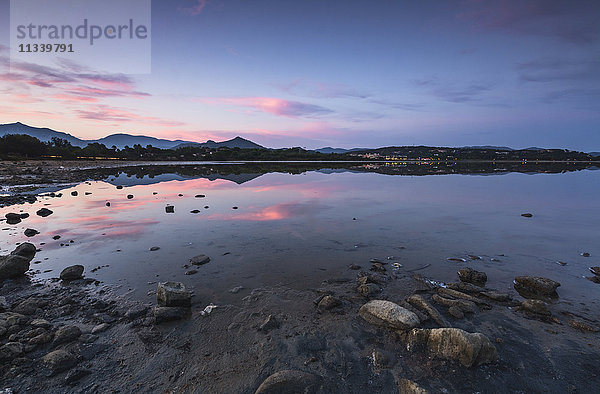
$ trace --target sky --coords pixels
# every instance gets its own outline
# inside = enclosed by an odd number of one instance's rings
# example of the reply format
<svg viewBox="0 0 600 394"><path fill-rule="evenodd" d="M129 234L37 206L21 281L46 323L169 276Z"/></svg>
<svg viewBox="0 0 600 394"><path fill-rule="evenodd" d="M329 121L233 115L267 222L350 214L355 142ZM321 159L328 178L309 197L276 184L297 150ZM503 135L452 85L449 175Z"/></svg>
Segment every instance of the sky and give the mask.
<svg viewBox="0 0 600 394"><path fill-rule="evenodd" d="M153 0L151 4L151 73L145 74L114 73L96 69L83 70L66 61L50 65L10 61L10 0L0 0L0 123L20 122L37 127L49 127L85 139L97 139L116 132L202 142L210 139L218 141L240 136L268 147L375 147L397 145L465 146L494 145L522 148L533 146L600 152L600 1L513 0L403 1L304 0L300 1L226 0Z"/></svg>

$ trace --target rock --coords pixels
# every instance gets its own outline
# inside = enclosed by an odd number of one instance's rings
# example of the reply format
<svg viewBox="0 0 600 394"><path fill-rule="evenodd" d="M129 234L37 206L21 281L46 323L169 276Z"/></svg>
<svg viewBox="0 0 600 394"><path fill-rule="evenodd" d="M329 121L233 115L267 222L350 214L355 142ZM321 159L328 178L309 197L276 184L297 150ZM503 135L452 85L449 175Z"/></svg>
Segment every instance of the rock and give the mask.
<svg viewBox="0 0 600 394"><path fill-rule="evenodd" d="M534 215L533 214L529 213L524 213L520 215L523 217L530 218Z"/></svg>
<svg viewBox="0 0 600 394"><path fill-rule="evenodd" d="M483 272L474 270L468 267L466 267L459 270L458 273L459 279L463 282L471 283L480 286L484 286L487 280L487 275Z"/></svg>
<svg viewBox="0 0 600 394"><path fill-rule="evenodd" d="M596 266L592 267L590 267L589 270L595 275L600 275L600 267Z"/></svg>
<svg viewBox="0 0 600 394"><path fill-rule="evenodd" d="M361 266L354 264L350 264L349 267L349 269L353 270L357 270L361 269Z"/></svg>
<svg viewBox="0 0 600 394"><path fill-rule="evenodd" d="M154 307L153 311L156 323L159 324L165 322L172 321L181 320L185 318L189 312L189 308L177 307Z"/></svg>
<svg viewBox="0 0 600 394"><path fill-rule="evenodd" d="M48 321L44 319L35 319L30 322L30 324L34 327L45 328L49 328L51 327L51 323Z"/></svg>
<svg viewBox="0 0 600 394"><path fill-rule="evenodd" d="M398 389L400 394L429 394L429 391L421 387L421 386L414 382L410 380L404 378L399 381L398 385Z"/></svg>
<svg viewBox="0 0 600 394"><path fill-rule="evenodd" d="M438 288L437 292L441 295L448 296L454 298L462 299L473 302L483 308L487 309L491 308L489 304L485 301L477 297L472 296L458 291L446 288Z"/></svg>
<svg viewBox="0 0 600 394"><path fill-rule="evenodd" d="M56 331L54 340L54 344L57 345L63 343L67 343L72 341L78 338L81 334L81 330L76 326L62 326Z"/></svg>
<svg viewBox="0 0 600 394"><path fill-rule="evenodd" d="M78 196L78 192L76 191L72 191L71 194L73 196Z"/></svg>
<svg viewBox="0 0 600 394"><path fill-rule="evenodd" d="M142 305L135 305L130 308L126 311L125 316L127 319L132 320L142 317L146 315L148 310L148 306Z"/></svg>
<svg viewBox="0 0 600 394"><path fill-rule="evenodd" d="M464 282L458 282L454 283L448 283L447 286L450 289L458 291L465 293L479 293L485 291L485 288L476 285L472 283Z"/></svg>
<svg viewBox="0 0 600 394"><path fill-rule="evenodd" d="M392 302L383 300L373 300L360 307L359 314L363 319L372 324L397 329L409 329L417 326L420 322L420 321L416 314Z"/></svg>
<svg viewBox="0 0 600 394"><path fill-rule="evenodd" d="M192 210L191 209L190 213L195 214L200 213L200 210L196 209Z"/></svg>
<svg viewBox="0 0 600 394"><path fill-rule="evenodd" d="M589 257L592 255L588 252L584 252L580 254L582 255L581 256L585 257Z"/></svg>
<svg viewBox="0 0 600 394"><path fill-rule="evenodd" d="M203 265L209 262L210 262L210 258L207 256L203 254L199 255L198 255L191 258L188 260L194 265Z"/></svg>
<svg viewBox="0 0 600 394"><path fill-rule="evenodd" d="M23 353L24 349L22 344L18 342L9 342L0 347L0 360L6 361L11 360L19 356Z"/></svg>
<svg viewBox="0 0 600 394"><path fill-rule="evenodd" d="M94 334L89 333L87 334L82 334L79 338L79 340L83 343L92 343L96 341L99 338L98 335L94 335Z"/></svg>
<svg viewBox="0 0 600 394"><path fill-rule="evenodd" d="M242 286L237 286L229 290L230 293L235 294L236 294L243 289L245 288Z"/></svg>
<svg viewBox="0 0 600 394"><path fill-rule="evenodd" d="M23 243L16 248L10 255L4 256L0 256L0 280L5 279L18 277L24 275L27 270L29 270L30 262L33 258L35 256L36 250L34 245L30 243Z"/></svg>
<svg viewBox="0 0 600 394"><path fill-rule="evenodd" d="M450 324L445 320L437 309L423 298L422 296L418 295L412 295L407 298L408 302L415 307L424 311L439 325L443 327L450 327Z"/></svg>
<svg viewBox="0 0 600 394"><path fill-rule="evenodd" d="M591 276L585 277L585 278L595 283L600 284L600 276L594 275L595 276Z"/></svg>
<svg viewBox="0 0 600 394"><path fill-rule="evenodd" d="M46 302L40 299L33 297L28 298L22 301L13 308L13 311L19 313L23 315L32 315L36 313L40 307L46 305Z"/></svg>
<svg viewBox="0 0 600 394"><path fill-rule="evenodd" d="M118 190L123 189L123 186L122 185L118 185L117 184L116 189L120 189Z"/></svg>
<svg viewBox="0 0 600 394"><path fill-rule="evenodd" d="M174 213L174 206L169 205L165 207L165 212L168 213Z"/></svg>
<svg viewBox="0 0 600 394"><path fill-rule="evenodd" d="M31 345L39 345L51 342L52 340L52 335L49 333L45 332L38 335L30 339L28 342Z"/></svg>
<svg viewBox="0 0 600 394"><path fill-rule="evenodd" d="M197 194L199 195L195 195L195 198L203 198L206 196L202 194Z"/></svg>
<svg viewBox="0 0 600 394"><path fill-rule="evenodd" d="M301 393L310 394L317 393L321 386L322 379L320 376L310 373L298 370L282 370L271 375L263 381L254 394L292 394Z"/></svg>
<svg viewBox="0 0 600 394"><path fill-rule="evenodd" d="M154 247L150 247L149 250L152 251L156 251L160 250L160 247L156 246L152 246Z"/></svg>
<svg viewBox="0 0 600 394"><path fill-rule="evenodd" d="M318 309L322 311L326 310L330 310L339 306L343 303L338 299L330 295L327 295L322 298L318 304Z"/></svg>
<svg viewBox="0 0 600 394"><path fill-rule="evenodd" d="M24 235L28 237L32 237L38 234L40 232L34 229L28 228L24 231Z"/></svg>
<svg viewBox="0 0 600 394"><path fill-rule="evenodd" d="M276 317L272 315L268 315L265 321L260 325L258 330L263 332L267 332L273 329L279 328L280 324Z"/></svg>
<svg viewBox="0 0 600 394"><path fill-rule="evenodd" d="M497 361L497 351L495 347L485 335L480 333L470 333L457 328L439 328L437 329L414 329L410 331L407 340L407 348L410 350L416 350L420 348L426 349L431 356L450 360L454 360L459 362L466 367L477 366L486 363Z"/></svg>
<svg viewBox="0 0 600 394"><path fill-rule="evenodd" d="M42 208L36 212L37 215L42 217L46 217L52 214L54 212L46 208Z"/></svg>
<svg viewBox="0 0 600 394"><path fill-rule="evenodd" d="M370 271L378 272L381 273L385 273L386 271L386 269L383 263L379 262L374 262L376 263L372 263L372 268L371 266Z"/></svg>
<svg viewBox="0 0 600 394"><path fill-rule="evenodd" d="M189 270L184 273L186 275L193 275L199 272L197 271L199 270L193 269L191 270Z"/></svg>
<svg viewBox="0 0 600 394"><path fill-rule="evenodd" d="M178 282L158 282L157 297L157 301L160 306L169 307L189 307L191 304L191 296L182 283Z"/></svg>
<svg viewBox="0 0 600 394"><path fill-rule="evenodd" d="M61 372L67 370L71 368L76 364L76 360L75 356L68 352L64 350L56 350L50 353L49 353L43 357L43 361L44 365L50 369L55 373Z"/></svg>
<svg viewBox="0 0 600 394"><path fill-rule="evenodd" d="M62 237L60 235L56 235L51 238L54 240L58 240Z"/></svg>
<svg viewBox="0 0 600 394"><path fill-rule="evenodd" d="M67 281L72 280L74 280L82 278L82 275L84 271L84 266L82 265L74 265L66 268L60 273L60 279Z"/></svg>
<svg viewBox="0 0 600 394"><path fill-rule="evenodd" d="M110 208L111 204L110 202L106 202L105 204L108 208L109 206Z"/></svg>
<svg viewBox="0 0 600 394"><path fill-rule="evenodd" d="M599 332L600 330L599 329L588 324L582 321L572 319L570 320L569 321L569 325L574 328L580 331L585 332Z"/></svg>
<svg viewBox="0 0 600 394"><path fill-rule="evenodd" d="M129 194L128 196L127 194L127 199L132 199L135 197L133 195Z"/></svg>
<svg viewBox="0 0 600 394"><path fill-rule="evenodd" d="M11 225L13 224L17 224L21 222L21 215L16 213L7 213L6 215L5 213L6 222Z"/></svg>
<svg viewBox="0 0 600 394"><path fill-rule="evenodd" d="M547 304L543 301L535 299L527 299L522 302L521 307L523 310L537 314L549 316L551 313L548 308Z"/></svg>
<svg viewBox="0 0 600 394"><path fill-rule="evenodd" d="M542 277L526 276L517 276L514 281L514 287L523 297L527 298L550 297L557 297L556 289L560 286L560 283L550 279Z"/></svg>
<svg viewBox="0 0 600 394"><path fill-rule="evenodd" d="M480 294L491 299L495 301L502 302L506 302L511 300L513 298L508 294L495 291L485 291Z"/></svg>
<svg viewBox="0 0 600 394"><path fill-rule="evenodd" d="M381 287L376 284L372 283L368 283L364 284L361 284L357 289L358 292L362 295L366 297L377 294L381 293L382 291Z"/></svg>
<svg viewBox="0 0 600 394"><path fill-rule="evenodd" d="M109 327L110 329L110 324L106 323L102 323L92 328L91 333L93 334L97 334L106 331Z"/></svg>
<svg viewBox="0 0 600 394"><path fill-rule="evenodd" d="M453 317L457 319L463 319L464 317L464 313L462 309L460 307L456 306L450 306L448 309L448 313Z"/></svg>
<svg viewBox="0 0 600 394"><path fill-rule="evenodd" d="M437 303L449 307L454 307L458 308L464 312L473 313L477 312L478 310L477 306L474 302L462 299L450 299L434 294L431 298Z"/></svg>

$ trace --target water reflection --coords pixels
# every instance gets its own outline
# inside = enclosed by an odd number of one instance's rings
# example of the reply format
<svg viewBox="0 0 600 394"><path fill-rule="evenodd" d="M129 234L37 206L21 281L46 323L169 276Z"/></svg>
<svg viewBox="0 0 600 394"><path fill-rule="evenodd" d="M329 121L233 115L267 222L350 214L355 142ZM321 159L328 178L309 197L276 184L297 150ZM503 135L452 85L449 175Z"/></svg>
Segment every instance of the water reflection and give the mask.
<svg viewBox="0 0 600 394"><path fill-rule="evenodd" d="M0 246L4 253L13 249L16 242L31 241L42 249L35 258L42 262L32 267L41 271L37 277L53 277L67 265L78 263L86 265L86 275L133 289L135 297L148 299L147 292L154 289L156 280L178 280L195 289L197 296L211 302L233 302L236 298L226 291L234 286L254 287L279 283L300 287L315 286L323 279L354 275L346 268L351 263L365 266L371 258L385 259L392 256L408 270L431 264L419 272L442 281L455 281L457 269L465 265L487 272L490 286L510 291L514 275L544 275L561 282L561 301L584 302L595 308L600 286L584 279L593 257L600 255L597 242L600 220L597 200L600 184L597 171L561 171L549 164L538 169L542 172L556 170L554 174L506 173L502 176L466 176L454 174L437 176L391 176L387 173L403 167L366 168L361 164L312 164L307 168L299 164L277 165L268 172L269 164L264 164L234 165L148 166L124 169L94 170L89 174L99 180L63 189L63 198L45 198L36 203L0 209L0 215L22 210L31 214L25 221L1 231ZM212 261L192 276L183 275L188 259L196 254L208 254ZM447 257L481 255L482 261L448 262ZM35 210L47 206L55 212L45 219L35 215ZM23 235L25 228L34 228L41 233L29 239ZM527 220L519 215L524 212L533 212L533 218ZM107 264L111 266L91 273L91 268ZM423 175L418 168L411 168L409 175ZM165 212L166 205L174 205L174 213ZM592 258L581 257L583 250L592 254ZM150 251L151 246L160 246L158 251ZM558 265L556 261L568 262L566 266Z"/></svg>

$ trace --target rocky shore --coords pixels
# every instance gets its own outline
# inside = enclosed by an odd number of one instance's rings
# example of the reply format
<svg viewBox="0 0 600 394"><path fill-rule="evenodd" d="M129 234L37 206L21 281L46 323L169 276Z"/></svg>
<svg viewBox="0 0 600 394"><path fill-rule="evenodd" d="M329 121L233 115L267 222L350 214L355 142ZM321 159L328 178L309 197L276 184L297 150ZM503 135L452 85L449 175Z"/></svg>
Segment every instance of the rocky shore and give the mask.
<svg viewBox="0 0 600 394"><path fill-rule="evenodd" d="M405 270L397 263L373 260L362 267L352 263L340 276L324 281L320 288L296 290L281 286L249 290L231 289L239 298L238 304L206 306L209 300L199 300L179 282L158 282L156 300L152 305L134 302L114 294L111 287L85 277L84 265L67 266L56 279L40 282L28 271L36 246L26 242L0 260L0 390L5 393L36 392L237 392L241 393L340 392L424 393L429 392L538 392L543 391L588 392L595 391L600 361L597 317L575 314L556 302L560 283L541 277L521 276L515 278L515 294L502 293L486 287L487 274L465 267L457 272L457 282L445 284Z"/></svg>

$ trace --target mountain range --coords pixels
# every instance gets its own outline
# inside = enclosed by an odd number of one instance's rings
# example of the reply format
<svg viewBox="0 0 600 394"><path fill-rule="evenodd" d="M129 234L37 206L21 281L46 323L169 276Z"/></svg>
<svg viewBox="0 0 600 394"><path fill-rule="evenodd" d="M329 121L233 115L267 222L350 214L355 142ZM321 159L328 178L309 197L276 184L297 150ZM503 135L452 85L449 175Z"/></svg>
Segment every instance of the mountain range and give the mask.
<svg viewBox="0 0 600 394"><path fill-rule="evenodd" d="M113 134L107 136L96 140L86 140L80 139L68 133L57 131L47 128L36 128L16 121L16 123L0 124L0 137L9 134L25 134L35 137L44 142L50 142L54 137L66 140L74 146L84 147L91 143L100 143L110 148L114 146L121 150L126 146L132 147L136 144L144 146L151 145L158 148L165 149L175 149L188 146L195 146L211 148L217 148L222 147L248 149L270 149L238 136L229 140L218 142L210 140L202 143L180 140L169 140L146 136L133 135L121 133ZM331 153L347 153L357 151L362 151L373 150L370 148L355 148L349 149L326 147L313 150L316 152L328 154ZM462 148L473 149L491 149L499 151L514 151L515 149L503 146L467 146ZM543 150L545 148L531 147L524 150ZM589 154L596 157L600 156L600 152L589 152Z"/></svg>
<svg viewBox="0 0 600 394"><path fill-rule="evenodd" d="M84 140L67 133L53 130L48 128L39 128L30 126L17 122L18 123L0 124L0 137L9 134L23 134L35 137L44 142L50 142L54 137L66 140L73 146L84 147L91 143L101 143L108 147L116 146L117 148L122 149L126 146L131 147L136 144L144 146L151 145L158 148L165 149L174 149L185 146L199 146L211 148L223 147L249 149L247 148L266 149L263 147L253 142L240 137L236 137L230 140L219 142L209 140L203 143L180 140L170 140L144 136L131 135L122 133L114 134L95 140Z"/></svg>

